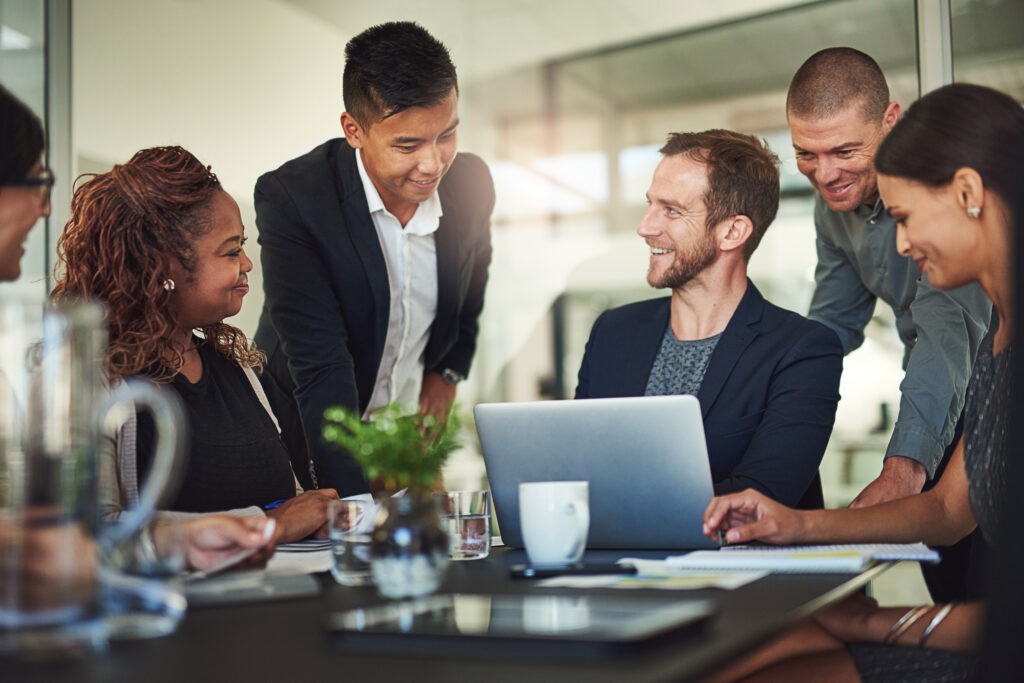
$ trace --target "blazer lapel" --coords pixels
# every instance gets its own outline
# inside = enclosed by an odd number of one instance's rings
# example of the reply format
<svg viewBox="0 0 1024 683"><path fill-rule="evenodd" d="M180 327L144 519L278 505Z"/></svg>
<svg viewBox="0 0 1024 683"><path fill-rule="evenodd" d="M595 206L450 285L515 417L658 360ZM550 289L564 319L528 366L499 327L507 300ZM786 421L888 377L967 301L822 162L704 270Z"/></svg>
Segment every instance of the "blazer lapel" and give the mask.
<svg viewBox="0 0 1024 683"><path fill-rule="evenodd" d="M382 349L386 338L390 309L390 290L388 282L387 269L382 247L370 214L368 205L356 163L355 150L345 144L338 157L336 168L338 176L337 188L342 207L344 223L361 262L372 292L375 310L383 313L376 316L375 334L377 348Z"/></svg>
<svg viewBox="0 0 1024 683"><path fill-rule="evenodd" d="M631 335L633 341L628 353L623 375L622 396L644 396L650 373L667 327L669 323L671 297L664 299L662 304L651 315L639 320Z"/></svg>
<svg viewBox="0 0 1024 683"><path fill-rule="evenodd" d="M758 334L755 325L760 320L764 306L764 300L752 282L748 279L746 292L724 331L711 357L698 393L698 397L702 410L702 417L706 417L733 369L748 346Z"/></svg>
<svg viewBox="0 0 1024 683"><path fill-rule="evenodd" d="M442 202L443 213L440 219L438 228L434 233L436 253L438 288L437 308L431 338L441 338L455 317L459 290L459 257L460 237L452 216L458 213L452 210L449 202Z"/></svg>

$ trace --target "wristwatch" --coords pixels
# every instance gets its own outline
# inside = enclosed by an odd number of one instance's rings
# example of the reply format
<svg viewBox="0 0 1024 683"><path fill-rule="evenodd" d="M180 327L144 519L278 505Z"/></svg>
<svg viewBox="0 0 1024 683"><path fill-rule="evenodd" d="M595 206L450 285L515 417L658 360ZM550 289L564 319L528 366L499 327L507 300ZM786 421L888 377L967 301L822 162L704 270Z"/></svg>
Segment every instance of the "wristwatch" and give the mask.
<svg viewBox="0 0 1024 683"><path fill-rule="evenodd" d="M454 370L445 368L440 373L444 381L448 384L453 386L465 379L464 375Z"/></svg>

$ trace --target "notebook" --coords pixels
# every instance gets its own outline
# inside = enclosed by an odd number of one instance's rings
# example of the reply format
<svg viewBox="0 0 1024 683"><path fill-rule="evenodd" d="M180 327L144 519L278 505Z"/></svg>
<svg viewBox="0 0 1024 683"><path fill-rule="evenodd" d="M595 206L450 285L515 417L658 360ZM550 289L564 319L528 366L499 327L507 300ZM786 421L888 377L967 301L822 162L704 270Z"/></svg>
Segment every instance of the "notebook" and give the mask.
<svg viewBox="0 0 1024 683"><path fill-rule="evenodd" d="M623 398L483 404L476 406L474 413L503 542L511 547L523 547L519 515L518 485L522 482L561 481L589 481L590 521L587 548L640 549L694 549L718 546L701 533L701 518L713 490L700 405L695 396L659 396Z"/></svg>
<svg viewBox="0 0 1024 683"><path fill-rule="evenodd" d="M831 572L858 572L879 561L917 561L935 563L939 561L939 554L921 543L911 544L857 544L786 546L775 547L757 546L735 546L723 548L718 551L703 551L665 558L669 567L678 569L731 570L766 570L788 572L826 573Z"/></svg>

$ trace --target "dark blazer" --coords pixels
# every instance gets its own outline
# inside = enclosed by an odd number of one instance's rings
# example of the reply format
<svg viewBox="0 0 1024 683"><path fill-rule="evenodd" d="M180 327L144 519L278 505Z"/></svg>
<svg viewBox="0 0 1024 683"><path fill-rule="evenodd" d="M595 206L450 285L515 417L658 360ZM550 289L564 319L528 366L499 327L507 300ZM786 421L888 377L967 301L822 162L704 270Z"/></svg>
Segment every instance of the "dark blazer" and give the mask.
<svg viewBox="0 0 1024 683"><path fill-rule="evenodd" d="M322 416L326 408L340 405L354 411L364 411L371 396L386 337L389 315L390 293L384 256L370 213L352 149L343 137L328 142L260 177L254 189L265 301L254 342L269 356L263 379L299 477L309 483L307 463L312 460L319 486L336 488L342 496L369 490L365 479L350 456L321 441ZM448 369L467 374L473 357L491 253L489 222L494 203L494 185L485 163L474 155L459 153L438 187L443 214L435 236L438 278L437 310L424 356L427 372Z"/></svg>
<svg viewBox="0 0 1024 683"><path fill-rule="evenodd" d="M768 303L748 279L747 290L710 358L698 396L701 405L716 496L752 487L785 504L797 505L814 480L834 423L843 353L838 337L830 328ZM594 324L579 373L576 398L642 396L670 318L670 297L629 304L603 313Z"/></svg>

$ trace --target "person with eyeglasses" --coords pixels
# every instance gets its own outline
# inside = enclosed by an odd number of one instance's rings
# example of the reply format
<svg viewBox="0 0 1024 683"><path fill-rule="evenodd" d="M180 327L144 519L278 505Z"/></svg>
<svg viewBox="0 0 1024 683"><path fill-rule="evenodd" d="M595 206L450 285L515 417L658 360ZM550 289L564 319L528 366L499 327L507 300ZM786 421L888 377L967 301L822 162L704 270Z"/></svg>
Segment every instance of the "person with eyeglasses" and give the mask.
<svg viewBox="0 0 1024 683"><path fill-rule="evenodd" d="M55 175L42 164L45 139L42 121L27 107L0 84L0 282L17 280L21 273L21 259L24 254L23 243L40 218L50 214L50 193L55 181ZM252 563L265 562L273 551L263 534L266 517L241 518L225 515L210 515L184 523L188 531L187 563L196 570L214 566L245 549L260 549ZM44 543L33 549L37 556L30 559L39 563L38 572L46 572L52 559L51 548ZM158 553L168 538L166 524L154 528L152 540Z"/></svg>
<svg viewBox="0 0 1024 683"><path fill-rule="evenodd" d="M43 166L42 155L44 147L43 125L32 112L0 85L0 151L0 213L0 281L15 280L21 273L20 261L24 253L23 245L29 234L40 218L50 214L50 190L54 183L54 175Z"/></svg>

